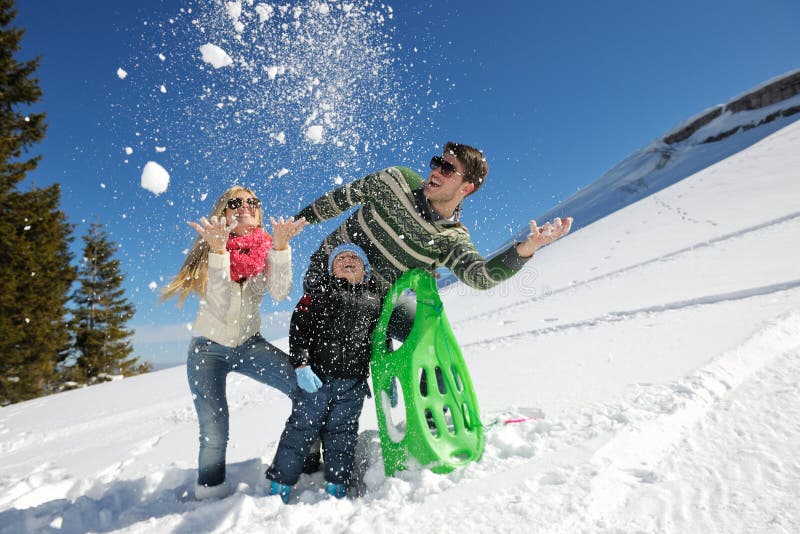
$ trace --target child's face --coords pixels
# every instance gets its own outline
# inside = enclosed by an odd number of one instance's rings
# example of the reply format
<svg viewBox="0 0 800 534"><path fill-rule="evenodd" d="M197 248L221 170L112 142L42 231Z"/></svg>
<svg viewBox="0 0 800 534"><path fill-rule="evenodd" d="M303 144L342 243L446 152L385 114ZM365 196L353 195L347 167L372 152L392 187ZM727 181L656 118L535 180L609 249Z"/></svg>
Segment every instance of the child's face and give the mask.
<svg viewBox="0 0 800 534"><path fill-rule="evenodd" d="M360 283L364 280L366 273L363 263L357 254L347 251L339 254L334 258L333 267L333 273L334 277L348 280L353 285Z"/></svg>

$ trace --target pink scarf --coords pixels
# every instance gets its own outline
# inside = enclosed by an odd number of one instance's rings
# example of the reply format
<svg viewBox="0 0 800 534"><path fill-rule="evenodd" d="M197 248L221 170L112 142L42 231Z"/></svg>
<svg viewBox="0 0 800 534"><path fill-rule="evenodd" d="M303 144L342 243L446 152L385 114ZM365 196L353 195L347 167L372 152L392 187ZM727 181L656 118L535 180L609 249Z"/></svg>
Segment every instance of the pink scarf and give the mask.
<svg viewBox="0 0 800 534"><path fill-rule="evenodd" d="M269 251L273 244L272 238L258 227L251 234L244 236L230 235L226 247L230 254L230 274L233 281L240 282L258 274L264 270Z"/></svg>

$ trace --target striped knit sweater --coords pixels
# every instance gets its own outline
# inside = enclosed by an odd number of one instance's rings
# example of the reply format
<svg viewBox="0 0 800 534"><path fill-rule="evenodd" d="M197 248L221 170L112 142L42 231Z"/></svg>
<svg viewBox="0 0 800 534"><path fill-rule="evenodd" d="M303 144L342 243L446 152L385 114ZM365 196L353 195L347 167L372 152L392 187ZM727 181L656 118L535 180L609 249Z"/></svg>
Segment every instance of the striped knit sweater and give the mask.
<svg viewBox="0 0 800 534"><path fill-rule="evenodd" d="M479 254L465 229L458 222L442 219L431 209L422 193L423 178L410 169L403 167L391 167L352 182L324 195L300 211L295 217L305 217L308 222L313 224L333 218L357 206L361 207L347 218L342 225L325 238L319 249L314 253L304 283L306 291L314 291L327 277L327 262L330 251L341 243L352 242L364 249L371 264L373 276L382 284L385 293L396 279L410 269L423 268L432 272L438 267L445 267L454 273L459 280L476 289L488 289L518 272L527 260L518 255L514 246L488 261Z"/></svg>

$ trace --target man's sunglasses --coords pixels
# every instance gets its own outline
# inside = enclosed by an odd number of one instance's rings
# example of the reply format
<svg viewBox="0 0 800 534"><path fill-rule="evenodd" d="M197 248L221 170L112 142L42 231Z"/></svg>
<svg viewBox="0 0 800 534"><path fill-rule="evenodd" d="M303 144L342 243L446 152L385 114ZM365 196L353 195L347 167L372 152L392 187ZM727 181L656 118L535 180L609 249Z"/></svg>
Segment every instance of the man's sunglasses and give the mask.
<svg viewBox="0 0 800 534"><path fill-rule="evenodd" d="M457 171L456 170L453 164L445 160L440 156L433 156L430 161L430 169L433 170L438 168L440 173L445 177L449 177L450 175L455 174L465 179L466 175Z"/></svg>
<svg viewBox="0 0 800 534"><path fill-rule="evenodd" d="M236 197L228 200L227 203L227 209L235 210L239 208L246 202L249 207L254 208L259 208L262 202L257 198L252 197L245 200Z"/></svg>

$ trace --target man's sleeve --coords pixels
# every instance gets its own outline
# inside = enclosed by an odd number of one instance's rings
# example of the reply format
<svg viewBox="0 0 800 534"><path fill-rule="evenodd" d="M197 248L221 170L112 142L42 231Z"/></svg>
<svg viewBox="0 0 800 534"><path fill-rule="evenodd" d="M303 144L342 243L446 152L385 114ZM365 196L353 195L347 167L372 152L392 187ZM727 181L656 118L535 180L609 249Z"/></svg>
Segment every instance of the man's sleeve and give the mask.
<svg viewBox="0 0 800 534"><path fill-rule="evenodd" d="M411 169L404 167L392 167L379 171L340 187L322 196L296 214L295 218L304 217L312 224L324 221L339 216L354 207L371 201L380 202L386 198L386 192L393 191L395 195L400 191L406 189L413 191L422 185L423 181L421 177Z"/></svg>
<svg viewBox="0 0 800 534"><path fill-rule="evenodd" d="M313 224L328 220L335 217L364 202L366 190L369 186L369 181L375 179L378 173L374 173L365 177L342 186L327 193L315 200L309 205L300 210L294 217L297 219L303 216L309 223Z"/></svg>
<svg viewBox="0 0 800 534"><path fill-rule="evenodd" d="M458 236L453 240L450 252L443 262L444 266L453 272L458 279L473 288L482 290L489 289L501 282L510 278L522 269L529 258L523 258L516 252L516 243L488 261L480 255L467 234L460 232Z"/></svg>

